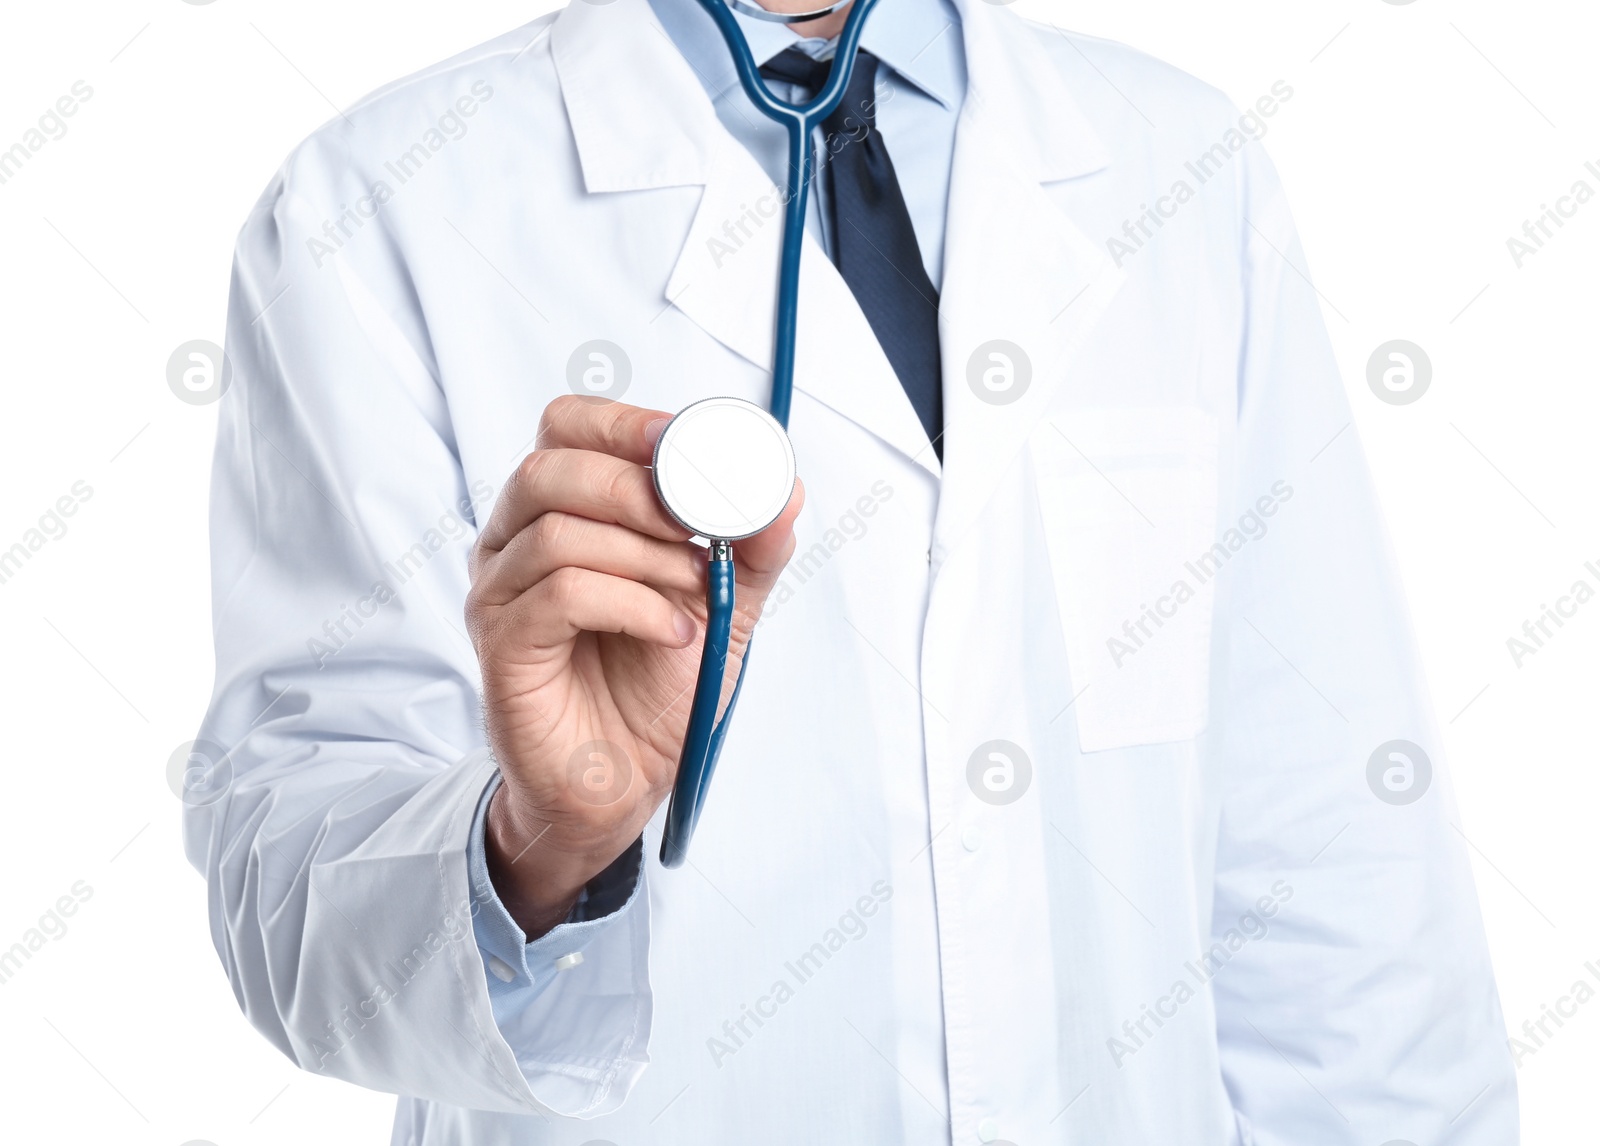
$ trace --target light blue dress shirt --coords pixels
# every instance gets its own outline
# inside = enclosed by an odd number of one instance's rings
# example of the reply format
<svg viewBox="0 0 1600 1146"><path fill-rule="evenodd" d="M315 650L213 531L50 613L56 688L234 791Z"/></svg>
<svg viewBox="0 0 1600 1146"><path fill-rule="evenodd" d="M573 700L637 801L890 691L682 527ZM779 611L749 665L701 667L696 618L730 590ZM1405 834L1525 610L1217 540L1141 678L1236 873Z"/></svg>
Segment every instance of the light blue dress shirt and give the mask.
<svg viewBox="0 0 1600 1146"><path fill-rule="evenodd" d="M875 122L891 155L929 276L936 288L941 285L945 225L956 124L967 85L959 17L949 0L881 0L867 21L860 45L879 59ZM754 156L777 187L787 183L786 132L758 111L743 92L726 45L711 19L694 0L650 0L659 20L698 76L725 127ZM788 27L735 14L758 62L763 63L793 45L817 59L832 58L835 41L798 38ZM814 178L808 213L808 229L831 255L833 248L826 221L826 179ZM793 101L809 95L789 84L770 81L773 94ZM816 172L821 172L824 154L820 128L815 139Z"/></svg>
<svg viewBox="0 0 1600 1146"><path fill-rule="evenodd" d="M861 46L878 58L876 124L891 154L928 275L936 287L941 286L945 223L956 125L967 84L959 18L950 0L881 0L864 29ZM534 1000L561 971L577 964L588 941L620 911L631 909L640 886L638 847L590 884L566 922L530 944L494 891L487 865L484 832L488 801L500 782L498 778L486 788L474 819L469 850L475 936L484 958L497 1020L503 1021ZM724 126L756 159L778 187L786 182L786 136L783 127L760 113L745 95L720 32L694 0L649 0L661 24L700 79ZM837 41L799 37L785 26L735 14L758 62L763 63L793 45L817 59L831 58ZM824 179L814 177L808 212L808 230L832 256ZM793 85L773 81L774 94L793 100L806 96ZM814 139L819 173L826 153L821 128Z"/></svg>

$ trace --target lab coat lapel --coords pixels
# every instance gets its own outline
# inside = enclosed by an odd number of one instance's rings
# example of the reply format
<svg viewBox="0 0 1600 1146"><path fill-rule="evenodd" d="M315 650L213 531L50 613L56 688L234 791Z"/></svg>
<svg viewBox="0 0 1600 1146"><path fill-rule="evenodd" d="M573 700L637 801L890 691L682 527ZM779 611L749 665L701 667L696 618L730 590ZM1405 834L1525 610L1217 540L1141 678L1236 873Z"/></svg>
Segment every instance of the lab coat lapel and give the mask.
<svg viewBox="0 0 1600 1146"><path fill-rule="evenodd" d="M771 371L782 222L782 196L752 156L726 131L692 70L660 26L647 0L621 0L603 5L576 3L564 10L555 27L552 46L587 189L590 194L701 184L705 189L662 298L723 345L763 369ZM795 388L859 425L935 474L939 466L915 413L854 297L820 247L808 237L802 263ZM715 379L705 379L706 397L715 392Z"/></svg>
<svg viewBox="0 0 1600 1146"><path fill-rule="evenodd" d="M729 136L709 175L703 199L668 286L668 296L684 314L724 344L763 369L771 370L782 232L782 195L744 148ZM939 465L911 404L854 297L820 246L808 236L802 258L795 388L857 424L936 474Z"/></svg>
<svg viewBox="0 0 1600 1146"><path fill-rule="evenodd" d="M1063 386L1071 386L1071 365L1124 280L1107 253L1051 200L1044 183L1087 176L1107 165L1108 152L1077 108L1074 96L1028 26L1008 11L979 0L960 0L970 85L957 132L951 182L941 314L946 466L935 530L933 557L936 564L968 535L992 493Z"/></svg>

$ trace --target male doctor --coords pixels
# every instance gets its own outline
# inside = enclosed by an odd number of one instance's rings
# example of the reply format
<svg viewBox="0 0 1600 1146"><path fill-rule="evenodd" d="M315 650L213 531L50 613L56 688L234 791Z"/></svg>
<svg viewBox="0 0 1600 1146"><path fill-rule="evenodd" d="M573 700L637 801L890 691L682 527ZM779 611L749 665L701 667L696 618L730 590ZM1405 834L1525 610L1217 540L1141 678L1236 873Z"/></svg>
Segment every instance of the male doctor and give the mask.
<svg viewBox="0 0 1600 1146"><path fill-rule="evenodd" d="M1439 740L1355 431L1281 188L1256 138L1294 91L1281 82L1242 112L1215 90L1126 48L1042 27L984 0L883 0L866 26L855 84L823 134L805 258L792 435L804 483L777 524L737 546L739 607L730 677L754 656L688 864L666 871L655 859L699 654L705 553L656 504L646 466L666 416L711 394L767 401L784 163L782 131L748 104L712 23L693 0L578 0L566 9L376 93L316 132L284 164L239 237L228 340L236 381L222 405L213 508L218 683L202 736L214 763L187 801L187 850L208 878L213 938L247 1018L300 1067L398 1094L397 1145L966 1143L1506 1146L1517 1134L1513 1071ZM810 95L843 15L798 28L740 19L779 94Z"/></svg>

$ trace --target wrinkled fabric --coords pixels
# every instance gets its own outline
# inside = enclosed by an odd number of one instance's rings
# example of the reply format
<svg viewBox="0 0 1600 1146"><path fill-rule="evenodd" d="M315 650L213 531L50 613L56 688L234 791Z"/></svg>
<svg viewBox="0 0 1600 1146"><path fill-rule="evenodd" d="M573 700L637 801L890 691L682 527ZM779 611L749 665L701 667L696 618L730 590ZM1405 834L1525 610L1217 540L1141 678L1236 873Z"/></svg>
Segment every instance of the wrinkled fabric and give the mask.
<svg viewBox="0 0 1600 1146"><path fill-rule="evenodd" d="M1514 1080L1444 756L1358 439L1279 180L1240 111L1218 92L1128 49L1025 22L1003 6L959 0L968 87L956 131L940 291L946 434L941 465L845 284L813 241L804 264L792 438L808 494L794 558L772 596L689 866L663 871L653 822L631 898L604 918L557 927L500 980L476 938L468 837L495 767L482 746L476 661L461 620L473 534L553 398L578 389L672 411L716 392L766 400L780 225L760 212L773 180L730 133L645 0L572 7L372 95L297 148L245 223L236 257L212 509L217 685L197 750L216 753L185 814L186 850L208 881L212 937L246 1018L300 1067L400 1095L394 1141L407 1144L1095 1142L1502 1146L1517 1136ZM1424 750L1432 765L1390 780L1397 740Z"/></svg>

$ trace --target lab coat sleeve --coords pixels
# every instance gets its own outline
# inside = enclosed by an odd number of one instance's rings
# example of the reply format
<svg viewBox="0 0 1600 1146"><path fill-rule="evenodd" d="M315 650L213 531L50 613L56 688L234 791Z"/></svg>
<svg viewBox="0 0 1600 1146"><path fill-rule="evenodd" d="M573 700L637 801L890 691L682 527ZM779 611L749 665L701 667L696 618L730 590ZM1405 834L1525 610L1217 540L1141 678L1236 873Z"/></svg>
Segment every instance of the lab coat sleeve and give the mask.
<svg viewBox="0 0 1600 1146"><path fill-rule="evenodd" d="M359 196L336 140L302 147L257 206L238 240L226 344L233 377L221 404L211 510L217 678L185 794L185 849L207 879L213 939L246 1018L301 1067L373 1088L478 1110L593 1116L616 1109L644 1067L651 1008L647 976L648 907L639 872L624 903L603 918L563 925L533 944L503 953L513 979L489 975L492 889L474 889L469 873L470 832L496 768L482 742L476 659L461 620L474 522L498 491L465 480L419 305L395 242L377 224L338 250L327 223Z"/></svg>
<svg viewBox="0 0 1600 1146"><path fill-rule="evenodd" d="M1502 1146L1517 1139L1516 1085L1466 851L1471 830L1459 817L1396 570L1319 305L1277 176L1258 144L1245 153L1238 235L1244 254L1244 322L1239 369L1235 476L1220 524L1247 539L1219 581L1210 750L1222 779L1210 961L1224 1077L1249 1145L1264 1146L1405 1141L1450 1146ZM1393 740L1421 747L1432 770L1390 759ZM1383 761L1369 782L1369 759Z"/></svg>

